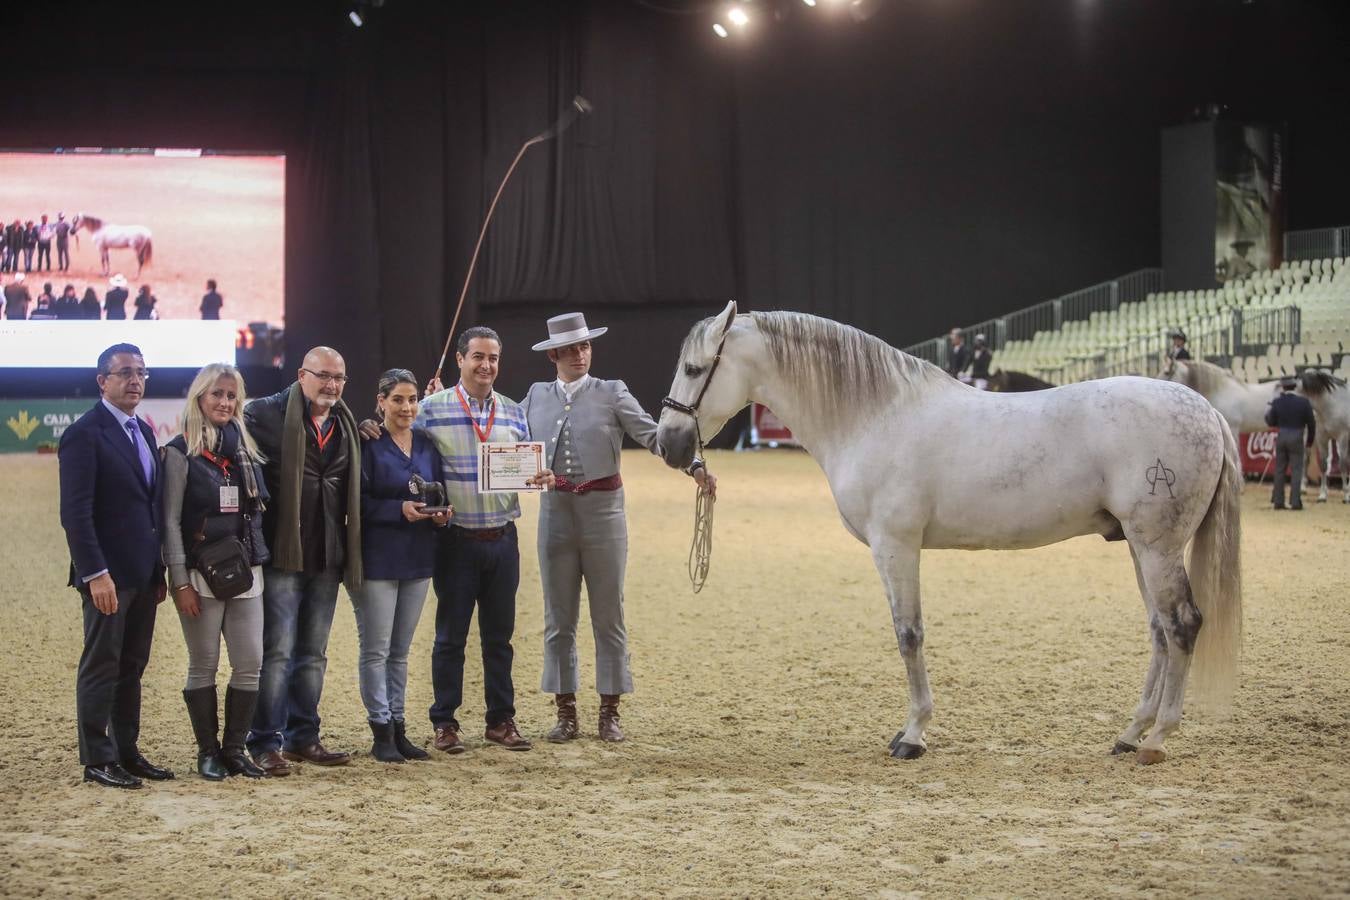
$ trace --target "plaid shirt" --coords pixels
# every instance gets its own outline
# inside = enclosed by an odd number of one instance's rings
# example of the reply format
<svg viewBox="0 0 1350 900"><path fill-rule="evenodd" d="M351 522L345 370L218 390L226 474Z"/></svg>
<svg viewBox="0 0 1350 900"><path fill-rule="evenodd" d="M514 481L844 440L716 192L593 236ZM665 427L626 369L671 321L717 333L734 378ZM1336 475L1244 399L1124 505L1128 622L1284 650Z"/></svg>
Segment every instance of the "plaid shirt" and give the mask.
<svg viewBox="0 0 1350 900"><path fill-rule="evenodd" d="M474 426L459 400L459 391L463 390L462 381L453 388L438 392L422 400L414 426L427 430L443 458L443 476L450 504L455 508L451 524L470 529L500 528L521 515L516 493L478 494L477 489L477 473L479 442ZM494 391L492 397L496 412L489 440L493 442L529 441L528 424L523 410L517 403ZM481 427L486 423L492 405L480 403L464 390L471 412Z"/></svg>

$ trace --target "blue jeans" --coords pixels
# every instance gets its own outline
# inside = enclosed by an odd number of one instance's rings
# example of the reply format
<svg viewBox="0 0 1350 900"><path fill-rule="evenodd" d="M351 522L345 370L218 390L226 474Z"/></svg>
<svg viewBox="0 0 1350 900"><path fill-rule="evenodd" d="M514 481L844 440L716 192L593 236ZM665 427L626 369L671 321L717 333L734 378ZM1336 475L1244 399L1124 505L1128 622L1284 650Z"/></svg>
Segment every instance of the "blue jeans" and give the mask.
<svg viewBox="0 0 1350 900"><path fill-rule="evenodd" d="M422 611L431 578L404 580L366 580L352 597L359 639L359 680L361 696L371 722L382 724L404 720L409 649Z"/></svg>
<svg viewBox="0 0 1350 900"><path fill-rule="evenodd" d="M455 713L463 700L463 665L469 627L476 605L484 673L485 719L489 728L515 716L512 675L515 596L519 581L519 542L514 524L507 524L505 534L496 541L476 541L457 534L455 527L445 529L440 538L433 581L437 598L436 633L432 656L433 704L428 712L433 726L458 725Z"/></svg>
<svg viewBox="0 0 1350 900"><path fill-rule="evenodd" d="M259 681L259 695L252 728L247 743L252 755L282 749L295 750L312 744L319 740L320 719L318 709L326 667L326 648L335 610L340 574L336 569L315 573L297 573L266 567L264 573L264 655Z"/></svg>

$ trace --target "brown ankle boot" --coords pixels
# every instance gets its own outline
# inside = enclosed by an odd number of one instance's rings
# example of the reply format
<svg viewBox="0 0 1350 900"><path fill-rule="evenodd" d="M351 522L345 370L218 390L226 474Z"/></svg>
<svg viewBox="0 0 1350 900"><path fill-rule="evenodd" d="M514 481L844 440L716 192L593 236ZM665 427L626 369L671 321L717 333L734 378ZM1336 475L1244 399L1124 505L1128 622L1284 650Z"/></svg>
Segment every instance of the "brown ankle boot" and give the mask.
<svg viewBox="0 0 1350 900"><path fill-rule="evenodd" d="M555 705L557 709L557 721L555 725L546 735L546 740L555 743L564 743L577 737L579 731L576 707L575 693L562 693L555 696Z"/></svg>
<svg viewBox="0 0 1350 900"><path fill-rule="evenodd" d="M618 709L621 695L601 695L601 703L599 715L599 736L601 740L608 742L622 742L626 737L619 726L619 714Z"/></svg>

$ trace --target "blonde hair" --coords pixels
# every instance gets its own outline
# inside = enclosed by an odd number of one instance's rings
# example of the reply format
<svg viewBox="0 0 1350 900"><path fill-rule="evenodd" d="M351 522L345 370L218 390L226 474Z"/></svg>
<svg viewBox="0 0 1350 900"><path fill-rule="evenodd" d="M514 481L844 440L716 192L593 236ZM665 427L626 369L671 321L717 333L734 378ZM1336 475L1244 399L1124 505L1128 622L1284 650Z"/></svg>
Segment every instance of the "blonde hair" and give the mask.
<svg viewBox="0 0 1350 900"><path fill-rule="evenodd" d="M187 448L187 456L200 455L203 449L215 447L218 437L217 430L201 412L200 399L210 391L221 377L229 376L236 384L237 399L233 419L240 429L241 441L249 456L256 461L262 462L266 459L258 449L243 420L243 411L246 401L246 387L242 375L236 367L223 363L212 363L202 368L191 384L182 418L182 428Z"/></svg>

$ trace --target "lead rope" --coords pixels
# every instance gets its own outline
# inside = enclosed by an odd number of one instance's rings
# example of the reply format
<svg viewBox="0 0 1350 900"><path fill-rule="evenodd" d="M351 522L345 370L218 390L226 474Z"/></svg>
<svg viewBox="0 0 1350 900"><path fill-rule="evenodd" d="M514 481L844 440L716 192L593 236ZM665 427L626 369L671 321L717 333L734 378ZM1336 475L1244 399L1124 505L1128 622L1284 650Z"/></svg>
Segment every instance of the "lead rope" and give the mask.
<svg viewBox="0 0 1350 900"><path fill-rule="evenodd" d="M715 497L696 483L696 498L693 535L688 561L688 571L694 594L699 593L705 584L709 572L712 552L713 521ZM697 417L694 416L696 433L698 444L698 458L702 460L704 449ZM705 477L708 470L705 460L704 465Z"/></svg>

